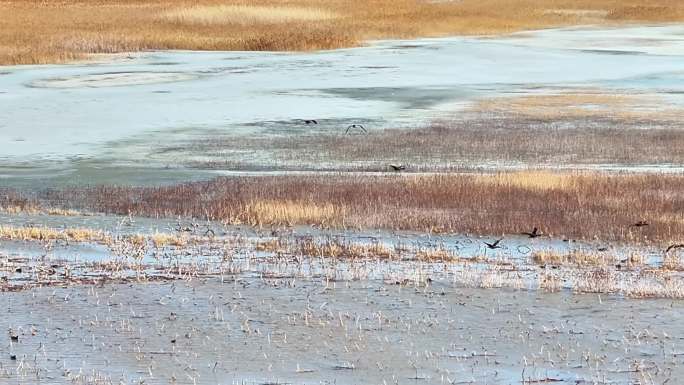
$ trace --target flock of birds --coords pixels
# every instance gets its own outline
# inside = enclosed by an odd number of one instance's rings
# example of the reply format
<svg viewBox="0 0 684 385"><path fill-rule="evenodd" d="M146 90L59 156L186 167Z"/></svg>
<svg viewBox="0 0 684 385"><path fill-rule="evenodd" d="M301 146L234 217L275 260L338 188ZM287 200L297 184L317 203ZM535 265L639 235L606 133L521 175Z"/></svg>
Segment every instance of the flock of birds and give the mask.
<svg viewBox="0 0 684 385"><path fill-rule="evenodd" d="M501 243L505 238L500 238L492 242L488 242L484 241L483 242L487 249L494 250L503 248ZM545 235L539 231L538 227L534 227L531 232L522 232L521 235L526 235L530 238L537 238ZM665 250L665 254L666 254L673 250L680 249L684 249L684 243L676 243L668 246ZM645 221L639 221L635 223L630 225L630 227L642 228L651 225ZM600 251L607 251L608 248L602 247L597 249Z"/></svg>
<svg viewBox="0 0 684 385"><path fill-rule="evenodd" d="M356 124L356 123L348 126L345 131L345 135L347 135L354 130L359 130L364 133L368 135L368 130L361 124ZM399 164L388 164L389 168L397 172L406 170L406 166ZM304 124L309 125L317 125L320 123L315 119L303 119Z"/></svg>
<svg viewBox="0 0 684 385"><path fill-rule="evenodd" d="M368 132L364 126L360 124L352 124L347 127L345 134L349 134L349 132L355 129L361 130L364 133L368 133ZM310 125L311 124L315 125L319 124L317 120L313 119L305 119L303 120L306 125Z"/></svg>

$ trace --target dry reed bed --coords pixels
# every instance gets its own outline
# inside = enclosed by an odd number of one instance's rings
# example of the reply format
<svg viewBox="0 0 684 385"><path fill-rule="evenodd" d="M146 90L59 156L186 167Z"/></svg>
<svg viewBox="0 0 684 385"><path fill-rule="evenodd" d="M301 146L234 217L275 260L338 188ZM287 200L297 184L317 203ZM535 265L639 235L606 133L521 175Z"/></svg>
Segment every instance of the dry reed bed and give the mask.
<svg viewBox="0 0 684 385"><path fill-rule="evenodd" d="M373 228L481 234L516 234L538 226L543 233L558 237L639 243L681 241L684 233L684 177L679 175L642 174L636 175L618 175L594 173L559 173L530 171L523 172L484 174L471 174L356 176L345 175L325 176L280 176L219 178L209 181L157 187L102 186L51 191L39 197L43 204L68 209L82 209L108 213L157 217L191 217L257 226L315 225L330 228ZM643 227L629 226L642 220L651 225Z"/></svg>
<svg viewBox="0 0 684 385"><path fill-rule="evenodd" d="M610 254L592 253L577 251L564 254L560 254L555 252L543 251L539 251L532 254L532 261L535 263L543 266L547 265L557 266L572 265L580 267L593 266L604 266L616 264L617 260L614 255Z"/></svg>
<svg viewBox="0 0 684 385"><path fill-rule="evenodd" d="M107 243L111 242L111 237L102 231L85 228L69 228L60 230L44 227L26 227L0 226L0 239L18 240L27 241L53 241L57 240L64 241L83 242L90 241L94 242Z"/></svg>
<svg viewBox="0 0 684 385"><path fill-rule="evenodd" d="M192 159L193 154L201 154L203 161L190 162L190 166L200 168L259 169L267 164L248 162L238 156L248 150L261 154L276 169L378 169L387 170L389 163L403 164L413 171L469 168L483 163L508 164L549 165L567 164L580 165L614 164L623 165L684 164L684 130L679 120L627 119L607 116L575 117L566 116L546 117L528 116L508 113L479 114L460 119L438 121L426 127L411 129L374 129L367 135L349 135L327 132L287 136L266 136L247 138L213 138L192 143L186 148L176 148L180 157Z"/></svg>
<svg viewBox="0 0 684 385"><path fill-rule="evenodd" d="M36 205L34 200L25 196L22 194L12 189L6 188L0 188L0 212L9 213L9 214L23 212L36 212L40 209Z"/></svg>
<svg viewBox="0 0 684 385"><path fill-rule="evenodd" d="M415 248L400 244L388 245L376 242L370 244L346 241L338 239L328 239L320 240L313 237L298 238L293 242L280 238L258 242L256 246L256 251L266 251L282 255L287 254L299 256L356 260L363 259L388 261L409 260L425 262L481 262L481 258L462 258L453 251L443 247Z"/></svg>
<svg viewBox="0 0 684 385"><path fill-rule="evenodd" d="M158 249L170 246L176 247L193 246L200 244L211 243L213 237L189 235L182 233L164 233L156 232L148 234L134 234L114 235L104 231L90 228L75 228L71 227L62 229L35 226L29 227L20 227L4 225L0 225L0 239L43 242L48 246L52 241L81 242L91 242L105 245L122 255L135 251L135 254L146 253L151 246Z"/></svg>
<svg viewBox="0 0 684 385"><path fill-rule="evenodd" d="M684 20L684 4L677 0L655 0L645 5L642 0L569 0L474 0L452 1L380 0L298 0L283 2L272 0L112 0L63 0L1 0L0 9L0 64L23 64L48 63L78 59L92 53L109 53L155 49L228 50L313 50L355 46L368 39L389 38L407 38L453 34L487 34L579 24L612 24L630 22L674 22Z"/></svg>
<svg viewBox="0 0 684 385"><path fill-rule="evenodd" d="M14 190L5 188L0 188L0 214L6 214L10 215L19 214L42 215L65 216L86 216L91 214L72 210L57 208L43 208L38 205L35 200L21 194Z"/></svg>
<svg viewBox="0 0 684 385"><path fill-rule="evenodd" d="M567 119L598 119L611 118L633 127L632 121L678 122L683 110L676 106L672 106L658 95L637 93L621 92L592 87L577 87L536 94L529 94L522 96L502 96L481 100L470 107L468 111L500 114L547 120L552 119L562 120Z"/></svg>

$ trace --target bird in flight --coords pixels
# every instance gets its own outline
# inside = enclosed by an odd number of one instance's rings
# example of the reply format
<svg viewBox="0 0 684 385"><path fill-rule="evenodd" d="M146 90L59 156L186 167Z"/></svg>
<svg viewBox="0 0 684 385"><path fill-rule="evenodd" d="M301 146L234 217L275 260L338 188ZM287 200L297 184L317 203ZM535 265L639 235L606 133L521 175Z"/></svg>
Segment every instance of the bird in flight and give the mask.
<svg viewBox="0 0 684 385"><path fill-rule="evenodd" d="M348 125L346 132L345 130L345 134L348 134L351 129L355 129L357 128L361 130L365 133L367 133L367 131L363 125L359 124L353 124L349 126Z"/></svg>
<svg viewBox="0 0 684 385"><path fill-rule="evenodd" d="M304 120L305 124L318 124L317 120L311 119L306 119L308 120Z"/></svg>
<svg viewBox="0 0 684 385"><path fill-rule="evenodd" d="M543 234L539 232L537 227L534 227L532 231L533 232L524 232L520 234L526 235L530 238L534 238L543 236Z"/></svg>
<svg viewBox="0 0 684 385"><path fill-rule="evenodd" d="M388 166L390 167L395 171L402 171L406 169L406 166L403 165L391 164Z"/></svg>
<svg viewBox="0 0 684 385"><path fill-rule="evenodd" d="M631 225L631 227L642 227L649 226L649 223L645 221L639 221Z"/></svg>
<svg viewBox="0 0 684 385"><path fill-rule="evenodd" d="M490 249L496 249L501 248L503 247L498 244L504 239L502 238L492 242L494 243L482 242Z"/></svg>
<svg viewBox="0 0 684 385"><path fill-rule="evenodd" d="M667 253L672 250L677 249L684 249L684 244L672 244L674 245L670 245L666 250L665 253Z"/></svg>

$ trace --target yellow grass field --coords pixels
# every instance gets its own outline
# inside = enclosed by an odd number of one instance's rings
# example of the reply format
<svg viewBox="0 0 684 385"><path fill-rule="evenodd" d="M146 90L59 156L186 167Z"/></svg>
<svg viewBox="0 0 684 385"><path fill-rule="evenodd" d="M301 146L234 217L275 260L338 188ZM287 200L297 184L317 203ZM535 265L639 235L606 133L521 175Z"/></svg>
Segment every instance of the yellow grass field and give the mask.
<svg viewBox="0 0 684 385"><path fill-rule="evenodd" d="M241 0L0 0L0 64L29 64L63 62L85 58L90 54L127 52L156 49L223 50L264 50L293 51L327 49L359 45L370 39L387 38L407 38L461 34L496 34L528 29L584 24L604 25L635 22L674 22L684 20L684 2L677 0L480 0L444 1L414 0Z"/></svg>

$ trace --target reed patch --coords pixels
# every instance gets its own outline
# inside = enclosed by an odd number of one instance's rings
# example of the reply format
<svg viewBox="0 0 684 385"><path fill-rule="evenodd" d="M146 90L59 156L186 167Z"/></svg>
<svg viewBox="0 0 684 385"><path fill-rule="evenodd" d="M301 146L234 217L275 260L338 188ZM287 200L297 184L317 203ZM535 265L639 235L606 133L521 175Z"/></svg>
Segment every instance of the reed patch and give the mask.
<svg viewBox="0 0 684 385"><path fill-rule="evenodd" d="M334 13L322 9L301 7L275 6L231 5L217 5L213 6L197 6L172 10L161 15L163 19L174 23L196 25L253 25L258 24L273 25L304 21L309 22L331 20L337 17Z"/></svg>
<svg viewBox="0 0 684 385"><path fill-rule="evenodd" d="M370 39L431 37L435 36L497 34L526 30L584 24L603 25L637 22L671 22L684 20L684 4L677 0L661 0L644 5L643 1L633 0L614 1L600 0L589 3L582 0L567 1L562 4L540 0L464 0L460 1L366 0L298 0L283 2L272 0L243 0L229 1L207 0L117 0L13 1L3 0L0 4L0 64L37 64L80 60L94 54L166 49L205 50L257 50L302 51L357 46Z"/></svg>
<svg viewBox="0 0 684 385"><path fill-rule="evenodd" d="M45 194L36 193L36 203L55 208L69 202L63 209L156 217L189 217L262 227L278 227L304 225L343 229L384 229L477 234L519 234L537 226L543 235L566 238L666 245L667 242L681 242L684 226L680 214L684 208L684 177L677 175L653 174L608 174L592 172L555 172L534 170L525 172L421 175L395 174L381 176L335 175L301 176L223 177L209 181L154 187L103 186L52 190ZM646 225L634 226L642 221Z"/></svg>

